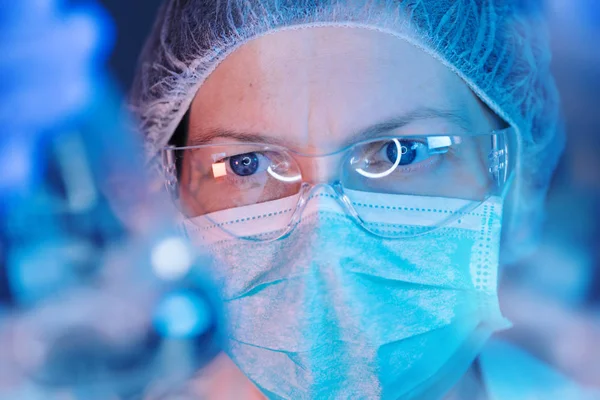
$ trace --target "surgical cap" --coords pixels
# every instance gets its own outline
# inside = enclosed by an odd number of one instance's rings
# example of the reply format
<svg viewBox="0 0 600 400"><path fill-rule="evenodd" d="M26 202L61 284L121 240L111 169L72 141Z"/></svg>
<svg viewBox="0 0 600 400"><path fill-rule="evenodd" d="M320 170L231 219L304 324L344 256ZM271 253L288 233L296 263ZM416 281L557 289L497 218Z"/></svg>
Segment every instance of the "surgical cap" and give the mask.
<svg viewBox="0 0 600 400"><path fill-rule="evenodd" d="M385 32L407 41L433 56L461 77L484 103L515 129L517 145L512 158L515 172L504 220L504 254L516 254L529 248L542 221L544 199L552 173L562 151L564 139L557 90L549 69L550 55L547 34L539 8L527 6L530 2L523 0L224 0L166 0L162 6L150 37L142 54L131 98L132 110L138 118L148 154L155 154L167 143L185 114L200 86L225 57L253 38L287 29L297 29L321 26L359 27Z"/></svg>

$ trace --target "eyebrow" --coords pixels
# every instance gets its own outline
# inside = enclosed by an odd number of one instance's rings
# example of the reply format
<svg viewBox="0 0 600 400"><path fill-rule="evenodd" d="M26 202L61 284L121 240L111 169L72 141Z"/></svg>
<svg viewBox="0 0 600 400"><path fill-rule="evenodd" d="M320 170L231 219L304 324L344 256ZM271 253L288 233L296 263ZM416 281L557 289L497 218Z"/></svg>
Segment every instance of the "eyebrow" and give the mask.
<svg viewBox="0 0 600 400"><path fill-rule="evenodd" d="M425 108L419 108L407 113L393 117L384 121L377 123L351 135L344 145L348 145L380 136L385 133L401 128L415 121L422 121L432 119L443 119L455 125L466 132L470 131L472 128L471 120L460 110ZM289 148L291 143L287 140L275 136L252 132L244 132L232 130L224 128L214 128L191 134L187 146L197 146L210 143L213 139L223 138L248 143L257 143L275 145ZM431 134L449 133L447 132L431 132Z"/></svg>

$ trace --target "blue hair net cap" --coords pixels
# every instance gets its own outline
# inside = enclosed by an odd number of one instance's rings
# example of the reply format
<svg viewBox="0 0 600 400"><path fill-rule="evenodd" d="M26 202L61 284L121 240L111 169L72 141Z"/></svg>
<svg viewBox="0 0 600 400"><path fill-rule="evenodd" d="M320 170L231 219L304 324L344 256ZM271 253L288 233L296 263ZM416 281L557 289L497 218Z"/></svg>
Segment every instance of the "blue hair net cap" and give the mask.
<svg viewBox="0 0 600 400"><path fill-rule="evenodd" d="M508 201L504 225L504 252L505 262L531 248L542 221L544 200L551 176L564 146L564 138L557 91L550 70L550 54L547 34L540 9L522 0L229 0L166 0L162 7L152 33L143 52L131 99L132 109L139 119L148 152L153 155L166 145L191 103L200 85L225 57L253 38L282 30L319 26L361 27L386 32L421 48L459 75L482 101L514 128L516 133L515 175Z"/></svg>

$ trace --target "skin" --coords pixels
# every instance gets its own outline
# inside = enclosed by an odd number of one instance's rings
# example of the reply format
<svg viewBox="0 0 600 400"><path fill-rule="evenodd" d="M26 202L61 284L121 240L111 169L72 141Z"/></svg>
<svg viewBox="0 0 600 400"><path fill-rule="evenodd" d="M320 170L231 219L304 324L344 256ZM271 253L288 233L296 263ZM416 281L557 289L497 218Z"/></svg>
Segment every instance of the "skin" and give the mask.
<svg viewBox="0 0 600 400"><path fill-rule="evenodd" d="M278 32L247 43L224 60L201 86L191 106L188 145L259 141L286 146L293 151L309 155L317 155L336 151L367 136L360 134L392 121L402 126L377 131L374 136L485 133L501 126L500 122L458 76L437 60L409 43L380 32L354 28L327 27ZM297 187L288 187L285 193L255 176L245 178L242 185L237 176L229 172L227 179L238 179L235 183L219 183L213 177L211 168L213 152L201 149L185 159L182 174L182 197L191 217L253 202L267 201L297 192ZM469 150L465 144L460 157L448 158L453 174L441 174L448 169L426 167L430 159L409 170L412 181L406 181L401 187L415 190L414 180L424 181L423 176L452 176L455 180L437 179L436 183L447 197L469 197L455 192L457 188L482 187L487 177L485 160L490 147ZM296 157L303 181L313 183L329 183L338 178L340 158L315 159ZM248 200L231 188L256 188ZM224 146L225 150L244 153ZM212 196L202 196L207 190Z"/></svg>
<svg viewBox="0 0 600 400"><path fill-rule="evenodd" d="M384 33L358 28L321 27L280 32L262 37L245 44L222 62L200 88L191 106L188 145L257 141L272 142L304 154L315 155L336 151L358 140L357 134L392 119L402 119L400 126L376 133L381 136L422 135L436 133L468 134L489 132L502 126L501 121L485 107L461 79L436 59L410 44ZM210 202L199 204L196 200L196 189L210 182L193 173L199 161L193 157L185 157L182 175L182 198L190 213L196 215L224 209L222 204L238 195L229 190L222 193L211 189ZM298 164L304 182L329 183L338 178L340 160L300 158ZM484 146L466 149L463 159L469 161L458 170L457 178L464 184L478 184L483 177L466 173L474 169L486 170L485 158L489 149ZM248 398L261 398L247 381ZM222 135L223 131L236 133L232 136ZM200 160L211 155L204 154Z"/></svg>

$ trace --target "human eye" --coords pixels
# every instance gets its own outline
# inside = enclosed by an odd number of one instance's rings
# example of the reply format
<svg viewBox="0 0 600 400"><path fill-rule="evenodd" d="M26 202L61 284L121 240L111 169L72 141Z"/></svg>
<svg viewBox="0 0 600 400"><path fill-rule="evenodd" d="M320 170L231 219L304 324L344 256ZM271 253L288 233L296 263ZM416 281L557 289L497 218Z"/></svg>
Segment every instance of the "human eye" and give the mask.
<svg viewBox="0 0 600 400"><path fill-rule="evenodd" d="M396 138L385 142L382 145L378 155L380 160L401 166L407 166L419 163L425 161L435 154L430 153L429 148L426 142L421 140L413 139Z"/></svg>
<svg viewBox="0 0 600 400"><path fill-rule="evenodd" d="M267 170L271 163L270 158L265 154L261 152L248 152L235 155L231 155L222 159L221 162L224 162L231 173L239 177L247 177L252 176Z"/></svg>
<svg viewBox="0 0 600 400"><path fill-rule="evenodd" d="M352 170L366 177L380 179L387 176L394 176L406 179L418 172L422 174L431 170L452 155L454 142L451 137L422 136L408 137L399 137L383 138L361 144L355 148L349 160Z"/></svg>

